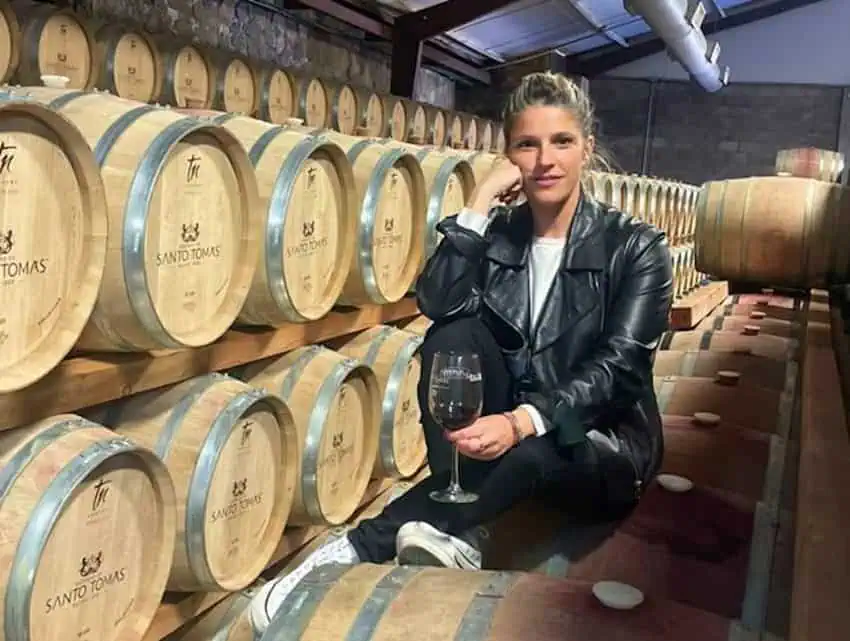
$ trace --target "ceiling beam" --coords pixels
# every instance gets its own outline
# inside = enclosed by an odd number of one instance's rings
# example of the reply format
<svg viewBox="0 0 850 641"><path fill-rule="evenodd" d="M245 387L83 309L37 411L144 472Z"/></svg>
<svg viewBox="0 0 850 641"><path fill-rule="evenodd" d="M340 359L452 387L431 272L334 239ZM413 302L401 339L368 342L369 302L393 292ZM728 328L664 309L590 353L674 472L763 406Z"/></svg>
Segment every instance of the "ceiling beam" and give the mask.
<svg viewBox="0 0 850 641"><path fill-rule="evenodd" d="M631 41L629 49L622 49L618 47L605 47L593 54L575 56L587 76L599 75L621 66L663 51L666 47L664 41L656 37L644 37ZM715 33L766 19L785 12L814 4L823 0L773 0L762 2L756 2L727 9L725 18L703 24L702 31L707 36Z"/></svg>
<svg viewBox="0 0 850 641"><path fill-rule="evenodd" d="M307 8L323 13L362 31L368 35L375 36L390 42L394 40L394 26L389 24L378 18L369 15L334 0L286 0L286 7L291 8ZM421 50L420 58L428 60L437 66L442 67L453 73L481 84L490 85L490 73L485 71L441 48L428 44L422 44L420 39Z"/></svg>
<svg viewBox="0 0 850 641"><path fill-rule="evenodd" d="M424 40L441 34L469 23L481 17L513 4L519 0L444 0L438 4L418 11L403 14L396 19L393 26L412 36Z"/></svg>
<svg viewBox="0 0 850 641"><path fill-rule="evenodd" d="M600 22L588 7L583 4L582 0L566 0L570 6L586 25L596 32L608 38L609 40L623 48L629 48L628 42L614 30L609 28Z"/></svg>

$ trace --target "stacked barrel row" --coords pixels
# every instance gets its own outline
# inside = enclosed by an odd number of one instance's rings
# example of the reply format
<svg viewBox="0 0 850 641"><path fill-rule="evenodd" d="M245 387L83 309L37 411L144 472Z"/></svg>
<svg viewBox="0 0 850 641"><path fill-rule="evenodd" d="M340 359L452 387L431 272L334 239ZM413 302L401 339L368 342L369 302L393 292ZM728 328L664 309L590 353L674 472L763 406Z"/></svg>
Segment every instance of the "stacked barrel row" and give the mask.
<svg viewBox="0 0 850 641"><path fill-rule="evenodd" d="M273 557L286 527L310 525L336 526L349 520L364 498L369 480L408 478L424 465L425 449L416 390L419 377L418 335L390 326L379 326L325 345L311 345L225 373L214 373L72 414L56 416L0 433L0 473L7 481L0 490L4 535L0 550L9 561L0 572L0 594L7 604L5 641L12 641L8 626L21 631L20 640L81 638L96 641L135 641L143 637L166 591L238 591L254 582Z"/></svg>
<svg viewBox="0 0 850 641"><path fill-rule="evenodd" d="M696 269L694 243L696 210L701 188L686 183L643 176L618 174L603 172L592 172L588 187L597 200L650 223L665 232L671 247L674 271L674 293L677 299L686 296L706 280L706 275Z"/></svg>
<svg viewBox="0 0 850 641"><path fill-rule="evenodd" d="M72 350L141 352L161 349L202 347L218 340L233 324L271 326L320 320L337 304L350 306L381 305L398 301L408 292L437 241L435 226L440 217L460 211L479 176L497 156L486 153L415 147L389 139L365 139L326 131L316 136L299 126L280 126L234 114L204 112L202 116L121 99L105 93L34 87L9 89L0 94L0 118L7 124L0 138L0 169L7 178L0 184L5 204L0 222L0 393L21 389L43 378Z"/></svg>
<svg viewBox="0 0 850 641"><path fill-rule="evenodd" d="M826 288L832 284L850 282L850 244L846 241L850 233L850 189L834 182L793 176L757 176L705 183L696 214L695 240L697 269L724 280L801 289Z"/></svg>
<svg viewBox="0 0 850 641"><path fill-rule="evenodd" d="M839 182L845 167L845 159L844 154L834 151L809 147L805 148L784 149L777 152L775 167L777 176L791 176L809 178L829 182Z"/></svg>
<svg viewBox="0 0 850 641"><path fill-rule="evenodd" d="M504 149L504 138L499 124L467 113L450 111L339 82L317 78L175 39L171 36L155 36L112 22L97 24L66 8L23 1L13 3L14 11L6 0L0 0L0 40L7 41L0 49L0 82L12 81L25 85L39 85L44 74L68 77L68 89L90 89L96 87L128 99L187 108L215 109L257 117L279 125L292 116L303 119L309 126L330 128L350 135L389 136L398 140L485 151Z"/></svg>
<svg viewBox="0 0 850 641"><path fill-rule="evenodd" d="M329 566L317 569L302 580L260 641L273 641L285 633L301 637L346 638L354 629L363 641L406 638L412 626L428 627L435 641L458 639L458 631L475 630L475 638L497 641L528 639L575 641L588 638L663 641L697 637L705 641L767 636L785 637L778 624L787 608L789 577L778 539L791 535L785 529L788 511L794 508L793 484L797 435L793 409L799 401L799 376L806 325L825 325L826 308L822 304L768 295L730 298L712 317L729 322L728 329L670 333L655 358L655 386L662 415L665 445L661 474L647 487L635 488L642 497L638 507L623 520L588 526L543 504L524 504L493 523L484 550L484 572L362 564L352 567ZM238 641L252 640L247 618L248 596L237 596L177 637L182 641L199 641L210 637ZM629 614L600 606L591 592L599 581L619 581L638 588L645 598ZM405 325L407 331L424 332L430 322L424 316ZM761 326L762 333L734 331L740 323Z"/></svg>

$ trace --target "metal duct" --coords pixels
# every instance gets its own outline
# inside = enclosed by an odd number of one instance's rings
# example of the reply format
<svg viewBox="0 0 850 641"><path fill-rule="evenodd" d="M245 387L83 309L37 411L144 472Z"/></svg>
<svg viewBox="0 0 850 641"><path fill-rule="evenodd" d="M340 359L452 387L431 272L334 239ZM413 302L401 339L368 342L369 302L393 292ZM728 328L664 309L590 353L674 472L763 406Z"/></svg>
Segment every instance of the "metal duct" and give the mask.
<svg viewBox="0 0 850 641"><path fill-rule="evenodd" d="M707 92L716 92L728 84L729 67L717 65L718 46L715 42L710 51L705 37L700 28L705 14L705 9L701 2L695 2L689 10L688 0L625 0L625 7L630 13L641 16L657 35L665 42L670 56L683 67L696 82Z"/></svg>

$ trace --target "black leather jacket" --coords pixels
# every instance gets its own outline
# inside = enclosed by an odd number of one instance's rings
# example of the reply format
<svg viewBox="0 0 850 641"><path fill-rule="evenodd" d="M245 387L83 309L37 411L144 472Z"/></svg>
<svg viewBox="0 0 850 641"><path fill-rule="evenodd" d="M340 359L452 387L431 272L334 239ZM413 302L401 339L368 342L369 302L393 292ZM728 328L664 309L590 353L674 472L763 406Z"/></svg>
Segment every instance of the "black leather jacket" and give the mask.
<svg viewBox="0 0 850 641"><path fill-rule="evenodd" d="M529 325L528 253L533 232L528 205L517 208L510 217L503 213L495 215L484 237L457 224L457 215L442 220L437 228L445 237L427 263L417 283L418 304L423 313L438 324L465 315L478 315L493 333L502 348L515 380L515 402L535 405L565 452L587 449L587 433L593 429L616 435L640 482L647 484L659 469L664 451L661 420L653 387L652 368L657 342L668 326L668 317L673 298L671 257L664 233L652 226L584 196L577 207L561 265L534 330Z"/></svg>

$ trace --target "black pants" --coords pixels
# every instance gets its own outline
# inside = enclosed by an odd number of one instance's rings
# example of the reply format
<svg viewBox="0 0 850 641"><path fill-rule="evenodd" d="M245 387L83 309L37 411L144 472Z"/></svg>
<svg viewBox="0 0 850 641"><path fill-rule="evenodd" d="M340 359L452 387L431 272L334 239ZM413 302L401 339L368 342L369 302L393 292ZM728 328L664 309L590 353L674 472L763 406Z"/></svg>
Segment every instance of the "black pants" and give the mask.
<svg viewBox="0 0 850 641"><path fill-rule="evenodd" d="M461 458L460 477L462 487L477 492L480 500L470 504L442 504L429 499L431 490L444 488L449 484L452 455L451 445L444 437L442 429L428 413L427 397L432 358L436 352L469 350L479 353L484 383L483 416L513 410L513 382L499 346L487 327L476 319L463 318L444 325L432 326L421 348L422 370L418 391L431 475L390 504L377 517L365 520L348 535L362 562L382 563L396 557L395 538L401 526L410 521L424 521L449 534L458 535L473 527L488 523L523 500L535 496L545 497L557 508L566 510L578 517L589 517L595 520L610 520L624 515L623 506L615 507L607 500L608 492L607 474L613 472L612 464L630 465L619 456L602 458L589 441L590 454L558 451L553 434L527 438L495 461L480 461Z"/></svg>

